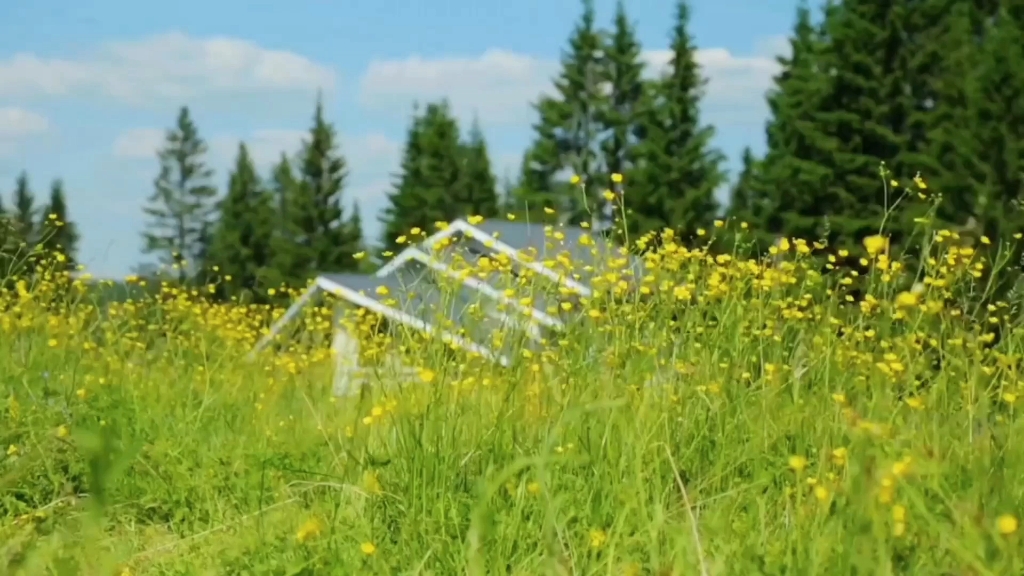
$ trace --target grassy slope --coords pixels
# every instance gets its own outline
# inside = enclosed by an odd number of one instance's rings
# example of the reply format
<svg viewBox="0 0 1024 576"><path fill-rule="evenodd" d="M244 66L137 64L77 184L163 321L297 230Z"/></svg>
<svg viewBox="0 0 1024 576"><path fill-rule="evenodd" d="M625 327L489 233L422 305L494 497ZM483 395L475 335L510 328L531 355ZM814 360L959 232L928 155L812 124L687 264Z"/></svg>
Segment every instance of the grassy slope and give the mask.
<svg viewBox="0 0 1024 576"><path fill-rule="evenodd" d="M85 303L55 314L41 308L46 286L32 298L11 296L13 307L0 316L0 431L0 481L0 567L13 574L558 574L1012 574L1024 569L1020 533L1006 534L1024 505L1024 453L1016 395L1024 395L1015 367L1022 341L1006 307L997 307L980 322L965 322L952 301L937 305L947 287L971 282L975 255L958 253L932 267L929 291L893 304L901 276L875 267L869 281L877 303L844 307L844 284L809 271L801 255L769 268L679 249L652 261L651 303L610 305L586 317L546 354L523 355L505 372L442 354L437 345L416 348L421 380L348 401L331 401L324 348L294 349L249 364L242 357L263 319L259 310L195 303L185 296L163 303L115 304L102 321ZM1004 325L1002 341L986 351L988 326ZM306 321L314 332L325 328L324 311Z"/></svg>

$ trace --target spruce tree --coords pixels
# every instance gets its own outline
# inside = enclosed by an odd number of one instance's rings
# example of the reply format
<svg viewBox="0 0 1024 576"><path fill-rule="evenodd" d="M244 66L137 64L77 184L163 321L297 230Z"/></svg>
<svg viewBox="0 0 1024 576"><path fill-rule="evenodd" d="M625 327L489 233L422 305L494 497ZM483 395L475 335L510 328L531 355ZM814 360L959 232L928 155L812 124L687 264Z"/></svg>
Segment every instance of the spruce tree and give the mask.
<svg viewBox="0 0 1024 576"><path fill-rule="evenodd" d="M941 194L941 200L936 206L934 228L957 227L989 217L985 212L996 206L988 204L984 183L987 179L986 171L993 154L980 137L994 124L1002 124L1003 118L978 113L996 103L987 101L980 84L982 71L989 75L992 71L983 47L991 47L991 39L986 22L991 18L993 8L980 2L966 3L949 0L931 0L924 5L935 18L928 42L923 44L918 58L933 67L933 81L923 86L928 107L918 110L912 117L911 124L914 130L924 134L925 148L916 158L921 174L929 186L928 195ZM924 206L907 214L907 218L920 215Z"/></svg>
<svg viewBox="0 0 1024 576"><path fill-rule="evenodd" d="M256 291L262 282L270 266L273 252L271 246L275 217L271 194L264 188L245 144L240 142L234 166L230 176L226 195L219 204L219 217L212 233L209 253L206 261L208 269L218 277L218 292L221 297L239 296L246 293L257 300L261 297Z"/></svg>
<svg viewBox="0 0 1024 576"><path fill-rule="evenodd" d="M363 250L362 231L355 228L350 218L346 219L343 204L343 193L348 174L347 163L339 148L334 127L325 120L322 101L318 98L308 139L304 143L300 154L298 178L291 195L285 197L285 215L291 239L295 244L291 252L290 270L301 277L295 280L306 280L321 272L339 272L355 270L360 266L354 255Z"/></svg>
<svg viewBox="0 0 1024 576"><path fill-rule="evenodd" d="M58 179L52 183L49 200L42 211L39 224L40 236L40 241L45 257L55 259L57 266L66 270L74 270L79 240L80 236L76 225L69 219L66 199L62 180Z"/></svg>
<svg viewBox="0 0 1024 576"><path fill-rule="evenodd" d="M461 147L462 164L460 168L460 183L457 188L458 192L452 201L459 205L464 212L463 216L477 215L487 218L491 218L497 215L499 206L496 179L492 171L487 145L481 128L478 121L474 120L465 143Z"/></svg>
<svg viewBox="0 0 1024 576"><path fill-rule="evenodd" d="M269 184L272 205L276 213L276 217L271 239L272 252L271 269L268 273L267 281L274 289L284 286L297 286L306 280L306 272L303 259L300 254L304 249L299 243L298 219L292 216L289 203L296 201L298 182L291 162L286 154L282 153L278 162L272 169Z"/></svg>
<svg viewBox="0 0 1024 576"><path fill-rule="evenodd" d="M543 120L534 127L538 137L524 153L516 185L507 202L509 214L530 222L546 222L567 218L563 215L569 210L567 200L571 195L579 193L578 188L563 179L556 178L562 170L558 162L558 144L553 135L554 129L543 122L545 108L557 106L552 100L537 107ZM556 213L554 219L548 211Z"/></svg>
<svg viewBox="0 0 1024 576"><path fill-rule="evenodd" d="M38 239L38 229L36 221L38 211L35 205L35 197L31 189L27 172L23 172L17 177L14 193L14 205L13 222L16 228L18 244L23 244L30 251L35 245Z"/></svg>
<svg viewBox="0 0 1024 576"><path fill-rule="evenodd" d="M1011 254L1009 265L1019 270L1021 266L1021 244L1012 236L1024 230L1024 138L1024 63L1024 3L1020 0L1004 0L979 50L978 66L971 81L968 102L970 135L961 132L960 150L964 153L958 160L967 170L969 190L974 194L967 206L975 225L969 232L976 237L982 235L1007 243ZM1016 280L1016 275L1005 274L998 280Z"/></svg>
<svg viewBox="0 0 1024 576"><path fill-rule="evenodd" d="M831 234L849 244L859 244L860 238L878 232L882 219L895 203L896 195L887 190L886 181L907 175L900 156L908 142L906 124L910 114L908 72L908 52L913 46L905 29L909 8L907 0L847 0L825 14L824 27L828 42L823 61L828 83L827 95L822 101L815 118L819 128L836 137L829 147L828 164L832 174L821 205L829 206ZM882 177L879 172L882 163L886 163L893 172ZM901 231L894 228L894 242L900 242Z"/></svg>
<svg viewBox="0 0 1024 576"><path fill-rule="evenodd" d="M612 33L605 50L601 77L610 91L597 114L598 122L601 133L601 151L604 168L602 178L609 178L611 174L624 175L627 183L632 181L632 172L636 162L637 146L644 136L641 106L648 101L645 97L645 83L642 77L645 65L640 58L641 48L621 0L617 4ZM617 188L617 184L608 179L594 183L603 190Z"/></svg>
<svg viewBox="0 0 1024 576"><path fill-rule="evenodd" d="M826 236L829 216L857 210L856 200L840 188L830 188L833 176L830 152L840 145L837 136L829 133L819 116L829 93L828 69L825 60L826 41L821 30L813 25L809 8L802 2L797 11L797 19L790 41L790 56L778 59L781 68L767 97L767 101L771 115L766 127L767 150L760 164L758 178L751 182L750 203L761 206L758 216L751 223L759 233L814 239Z"/></svg>
<svg viewBox="0 0 1024 576"><path fill-rule="evenodd" d="M187 107L181 107L174 129L167 132L164 146L158 153L160 172L154 183L154 191L143 211L150 218L144 233L144 254L156 254L161 264L174 266L179 283L187 281L202 255L204 243L204 232L208 229L215 207L216 188L212 184L213 171L206 164L207 145L201 137Z"/></svg>
<svg viewBox="0 0 1024 576"><path fill-rule="evenodd" d="M601 176L599 111L603 100L601 89L605 45L601 32L596 28L593 0L583 0L583 12L569 40L569 49L562 54L560 72L554 83L555 95L542 98L534 105L540 117L535 127L535 139L524 165L524 177L522 181L521 204L543 205L552 203L561 216L572 223L588 222L601 211L604 201L602 196L604 180ZM580 177L583 187L562 185L552 180L568 171Z"/></svg>
<svg viewBox="0 0 1024 576"><path fill-rule="evenodd" d="M728 218L749 222L756 219L756 204L757 198L754 192L759 169L758 162L749 146L744 148L741 159L741 169L738 177L732 188L727 212Z"/></svg>
<svg viewBox="0 0 1024 576"><path fill-rule="evenodd" d="M642 126L644 138L637 148L637 155L642 161L642 170L637 170L625 194L626 220L631 236L670 228L689 238L700 228L710 226L717 214L718 206L714 192L726 181L722 166L724 155L710 145L715 130L700 121L699 106L706 81L701 75L695 56L696 47L689 33L689 8L685 2L678 2L671 38L672 55L667 73L652 84L647 96L650 104L643 107Z"/></svg>
<svg viewBox="0 0 1024 576"><path fill-rule="evenodd" d="M396 240L407 235L414 227L429 233L433 231L437 222L448 222L455 218L466 216L463 206L459 205L452 196L462 181L462 153L457 122L452 116L446 101L427 105L422 115L414 117L408 132L402 162L392 191L388 196L389 202L382 215L384 227L381 245L385 253L394 253L405 247Z"/></svg>

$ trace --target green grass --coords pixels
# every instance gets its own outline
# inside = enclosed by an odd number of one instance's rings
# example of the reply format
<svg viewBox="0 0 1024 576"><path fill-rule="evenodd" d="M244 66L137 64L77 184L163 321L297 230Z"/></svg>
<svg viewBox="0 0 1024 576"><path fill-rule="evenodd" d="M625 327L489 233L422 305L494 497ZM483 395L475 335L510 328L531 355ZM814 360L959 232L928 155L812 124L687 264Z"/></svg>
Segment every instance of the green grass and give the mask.
<svg viewBox="0 0 1024 576"><path fill-rule="evenodd" d="M260 321L256 309L200 304L187 297L116 305L99 316L85 304L49 313L36 297L8 295L0 321L0 449L0 512L0 572L11 574L782 574L1021 574L1024 566L1020 532L1007 533L1024 506L1024 429L1015 398L1024 395L1017 370L1023 340L1009 305L999 305L970 322L948 296L974 280L968 272L978 256L953 254L957 264L924 271L933 280L925 292L894 304L902 276L874 268L867 283L878 304L847 304L842 276L821 278L801 255L769 267L677 250L652 263L652 300L595 307L544 354L520 356L508 371L443 353L442 345L397 338L424 371L417 382L381 382L362 398L331 400L329 360L322 347L298 347L248 363L243 357ZM1001 326L1002 339L990 347L993 326ZM323 329L322 315L306 325Z"/></svg>

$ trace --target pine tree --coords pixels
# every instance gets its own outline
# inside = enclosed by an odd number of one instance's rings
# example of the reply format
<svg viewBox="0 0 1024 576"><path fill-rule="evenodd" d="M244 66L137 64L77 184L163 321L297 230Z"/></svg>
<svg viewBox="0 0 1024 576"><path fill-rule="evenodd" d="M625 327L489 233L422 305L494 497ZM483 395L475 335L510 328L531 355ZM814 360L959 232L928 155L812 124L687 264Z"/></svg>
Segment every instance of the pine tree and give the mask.
<svg viewBox="0 0 1024 576"><path fill-rule="evenodd" d="M291 188L292 194L284 196L288 233L294 243L288 268L295 276L293 280L304 281L321 272L339 272L357 270L360 265L354 255L363 250L362 232L354 227L352 220L345 218L342 197L348 173L346 161L339 149L334 128L324 117L322 100L318 99L308 140L304 142L299 160L299 172L296 185Z"/></svg>
<svg viewBox="0 0 1024 576"><path fill-rule="evenodd" d="M561 71L554 83L556 95L542 98L535 106L540 118L535 127L535 140L524 166L520 204L531 204L555 209L561 217L573 223L590 222L595 214L600 214L604 203L599 151L600 141L598 114L602 104L601 84L604 50L604 40L600 31L596 28L593 0L583 0L583 12L569 40L569 48L561 57ZM580 177L583 187L560 185L552 180L567 170Z"/></svg>
<svg viewBox="0 0 1024 576"><path fill-rule="evenodd" d="M462 164L460 168L460 182L457 195L452 199L464 212L463 216L475 215L490 218L497 216L499 206L496 179L492 171L487 145L481 128L478 121L474 120L465 143L461 145Z"/></svg>
<svg viewBox="0 0 1024 576"><path fill-rule="evenodd" d="M751 203L761 206L758 216L750 223L758 232L771 235L779 234L807 239L816 239L825 236L829 216L856 210L856 200L839 188L829 188L834 176L829 154L840 145L837 136L829 133L818 117L829 92L826 64L824 58L826 43L823 33L812 24L810 11L804 2L800 4L790 44L790 57L778 59L781 69L767 98L771 116L766 127L767 151L760 165L759 174L750 192Z"/></svg>
<svg viewBox="0 0 1024 576"><path fill-rule="evenodd" d="M741 168L739 176L732 189L727 214L729 218L749 222L756 219L756 196L753 190L758 174L758 162L749 146L744 148L741 159Z"/></svg>
<svg viewBox="0 0 1024 576"><path fill-rule="evenodd" d="M685 2L679 2L676 11L676 20L671 37L671 58L668 72L653 84L647 96L651 100L643 108L642 126L644 138L637 148L637 155L642 161L642 169L637 171L625 194L626 220L631 236L671 228L688 238L700 228L710 226L719 209L714 193L725 181L726 176L721 167L725 156L710 145L715 129L700 122L699 105L706 82L701 76L695 57L696 48L688 31L689 9Z"/></svg>
<svg viewBox="0 0 1024 576"><path fill-rule="evenodd" d="M835 136L827 156L832 174L820 203L830 211L830 235L850 244L859 244L860 238L878 232L884 216L893 207L896 197L888 192L879 170L882 163L887 163L894 173L884 176L885 181L906 175L900 155L907 145L906 123L910 115L908 73L908 50L913 48L905 29L910 8L905 0L847 0L825 14L824 27L828 42L824 60L828 89L815 117L818 127ZM893 230L897 244L901 236L900 230Z"/></svg>
<svg viewBox="0 0 1024 576"><path fill-rule="evenodd" d="M67 270L74 270L76 262L78 243L80 237L76 225L69 219L66 199L62 180L58 179L52 183L49 201L42 211L38 227L40 231L40 241L45 257L55 259L58 266Z"/></svg>
<svg viewBox="0 0 1024 576"><path fill-rule="evenodd" d="M273 229L271 240L272 253L271 266L267 276L267 283L276 289L282 286L295 286L306 280L306 274L302 260L297 254L302 248L298 243L299 233L296 222L297 218L292 217L289 205L297 195L298 182L290 160L283 152L278 162L272 169L269 185L272 206L276 212L276 224Z"/></svg>
<svg viewBox="0 0 1024 576"><path fill-rule="evenodd" d="M978 110L994 105L986 101L979 84L981 70L988 69L982 39L990 47L987 23L995 10L981 2L964 3L953 0L932 0L923 6L933 18L934 25L919 52L920 66L930 65L934 74L930 82L921 87L927 105L913 115L911 121L912 130L923 133L924 148L914 159L929 188L928 194L941 194L941 201L936 204L934 228L954 228L967 224L969 219L985 219L989 207L986 195L979 192L979 183L987 179L985 173L993 154L978 137L994 122L1001 125L1002 118L987 116L979 117ZM922 208L907 213L905 219L920 215Z"/></svg>
<svg viewBox="0 0 1024 576"><path fill-rule="evenodd" d="M273 252L271 247L275 216L271 194L264 188L245 144L240 142L233 170L230 176L226 195L219 205L219 218L212 232L209 255L206 260L208 269L219 277L218 292L221 297L237 296L247 293L258 301L261 296L256 292L270 266Z"/></svg>
<svg viewBox="0 0 1024 576"><path fill-rule="evenodd" d="M381 243L384 253L394 253L404 247L397 240L416 228L425 231L433 231L437 222L447 222L466 215L463 207L452 198L452 191L457 189L462 181L462 157L458 125L452 116L446 101L427 105L422 115L414 117L409 129L400 169L381 220L384 225Z"/></svg>
<svg viewBox="0 0 1024 576"><path fill-rule="evenodd" d="M535 126L538 136L534 142L524 153L517 182L515 187L507 200L507 212L518 218L531 222L550 222L553 214L564 219L564 215L568 209L567 199L574 193L579 194L578 188L563 180L557 180L556 175L562 170L557 163L552 161L558 157L558 145L552 134L554 130L542 122ZM544 107L555 103L551 102L540 107L542 119Z"/></svg>
<svg viewBox="0 0 1024 576"><path fill-rule="evenodd" d="M0 196L0 288L4 288L9 282L15 255L17 247L15 243L16 237L14 224L4 205L2 196Z"/></svg>
<svg viewBox="0 0 1024 576"><path fill-rule="evenodd" d="M38 239L38 230L36 225L37 209L35 205L35 197L31 189L27 172L22 172L17 179L14 194L14 207L13 222L16 228L18 244L24 244L27 250L31 250L35 246Z"/></svg>
<svg viewBox="0 0 1024 576"><path fill-rule="evenodd" d="M215 208L214 201L217 192L211 181L213 172L206 164L207 145L200 135L187 107L181 107L174 129L167 133L164 147L159 151L160 171L154 182L154 190L144 211L150 220L144 234L144 253L157 255L161 264L174 266L178 281L183 283L188 280L190 267L194 270L202 255L204 236Z"/></svg>
<svg viewBox="0 0 1024 576"><path fill-rule="evenodd" d="M637 146L644 136L640 108L647 100L645 96L645 83L642 77L644 65L640 58L641 48L621 0L617 4L612 34L605 50L604 64L602 68L602 79L610 89L607 99L603 101L597 115L601 134L601 150L604 167L602 179L614 174L624 175L627 182L631 182L631 176L636 160ZM600 186L602 191L618 187L608 178L594 184ZM602 220L609 220L607 214Z"/></svg>
<svg viewBox="0 0 1024 576"><path fill-rule="evenodd" d="M1004 0L981 44L975 72L968 81L969 90L967 104L970 133L958 132L960 155L958 159L969 179L965 188L957 191L961 204L966 208L973 221L966 232L975 238L984 235L1001 242L1010 267L1019 272L1021 267L1021 246L1014 236L1024 230L1024 138L1024 106L1024 45L1020 41L1024 36L1024 3L1020 0ZM1001 282L1000 291L1017 279L1018 273L997 272L996 280Z"/></svg>

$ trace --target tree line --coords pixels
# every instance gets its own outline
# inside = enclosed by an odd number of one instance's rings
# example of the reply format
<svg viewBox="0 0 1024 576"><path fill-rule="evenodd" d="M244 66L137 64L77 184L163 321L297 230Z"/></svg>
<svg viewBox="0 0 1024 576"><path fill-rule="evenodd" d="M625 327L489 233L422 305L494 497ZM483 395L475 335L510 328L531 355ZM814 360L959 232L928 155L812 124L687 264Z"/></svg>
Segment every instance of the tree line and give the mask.
<svg viewBox="0 0 1024 576"><path fill-rule="evenodd" d="M752 248L763 249L778 237L798 237L834 246L854 247L885 225L895 248L914 245L923 222L991 242L1011 239L1024 222L1020 205L1024 179L1024 0L835 0L816 12L803 3L797 7L788 56L778 58L780 69L766 97L770 115L765 127L766 151L757 156L748 147L725 207L716 200L716 192L728 183L724 154L713 146L714 128L703 121L698 108L707 86L696 59L687 2L678 1L667 36L671 56L665 69L650 75L631 19L621 1L608 28L597 25L592 0L582 0L582 12L564 48L553 91L534 102L533 137L514 179L497 183L480 126L475 122L464 132L445 100L415 108L383 215L382 238L365 239L357 204L344 201L349 164L319 100L308 133L297 155L283 154L268 175L260 175L242 142L224 192L220 194L205 158L207 147L185 106L159 154L161 168L146 210L145 250L175 269L178 281L217 278L218 294L225 297L258 288L301 284L320 271L364 271L372 267L371 245L384 257L400 248L398 238L417 228L431 232L435 222L471 215L516 217L628 230L631 237L671 227L683 238L692 238L723 215L748 223Z"/></svg>
<svg viewBox="0 0 1024 576"><path fill-rule="evenodd" d="M68 219L67 201L62 180L56 179L51 183L48 201L42 205L38 204L27 173L23 172L16 179L10 207L0 195L0 287L8 287L11 282L20 278L32 275L43 267L50 274L75 271L79 236L77 226Z"/></svg>

